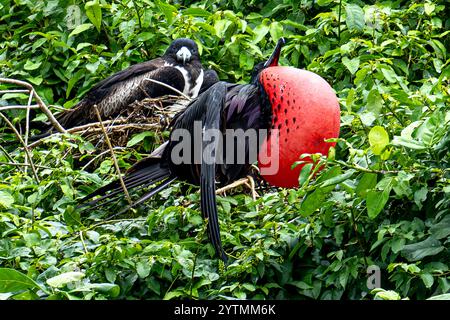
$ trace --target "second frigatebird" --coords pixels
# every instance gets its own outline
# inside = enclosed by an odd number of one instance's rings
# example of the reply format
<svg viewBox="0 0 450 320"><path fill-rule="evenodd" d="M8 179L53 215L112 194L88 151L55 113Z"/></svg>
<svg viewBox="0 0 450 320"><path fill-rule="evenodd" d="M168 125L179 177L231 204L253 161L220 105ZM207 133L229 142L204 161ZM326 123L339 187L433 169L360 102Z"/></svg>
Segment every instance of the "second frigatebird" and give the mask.
<svg viewBox="0 0 450 320"><path fill-rule="evenodd" d="M178 94L169 88L147 80L149 78L167 84L193 99L213 84L219 81L217 74L214 70L204 70L200 60L200 56L197 44L192 39L180 38L173 41L162 56L148 61L133 65L99 82L87 92L80 102L72 108L64 111L57 116L57 120L66 129L85 124L98 121L93 105L98 107L102 119L111 119L121 114L131 104L147 97L155 98L170 94L174 95ZM53 128L49 124L40 131L45 132ZM42 134L35 137L40 138L48 134Z"/></svg>

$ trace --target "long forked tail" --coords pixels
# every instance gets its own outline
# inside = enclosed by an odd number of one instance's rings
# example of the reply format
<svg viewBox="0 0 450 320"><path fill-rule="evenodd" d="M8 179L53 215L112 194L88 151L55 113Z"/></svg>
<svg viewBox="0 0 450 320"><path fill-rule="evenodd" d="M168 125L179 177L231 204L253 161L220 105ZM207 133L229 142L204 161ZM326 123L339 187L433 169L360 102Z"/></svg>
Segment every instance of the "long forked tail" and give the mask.
<svg viewBox="0 0 450 320"><path fill-rule="evenodd" d="M132 204L132 206L137 205L141 203L160 191L164 189L172 183L175 179L171 174L167 166L165 166L160 158L145 158L136 164L128 170L123 179L124 184L129 191L140 189L161 182ZM92 209L114 201L123 196L123 188L119 180L116 180L100 188L83 198L80 202L79 209L83 210L88 208ZM126 209L120 212L121 213L128 209L128 206ZM97 196L100 198L92 199Z"/></svg>

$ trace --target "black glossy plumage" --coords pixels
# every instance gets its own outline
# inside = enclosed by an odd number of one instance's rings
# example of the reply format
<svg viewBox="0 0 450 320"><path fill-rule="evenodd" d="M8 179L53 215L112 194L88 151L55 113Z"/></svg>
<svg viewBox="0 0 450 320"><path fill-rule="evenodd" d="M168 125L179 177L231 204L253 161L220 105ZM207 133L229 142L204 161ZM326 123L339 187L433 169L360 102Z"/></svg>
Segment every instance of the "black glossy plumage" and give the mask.
<svg viewBox="0 0 450 320"><path fill-rule="evenodd" d="M251 84L234 84L223 82L216 83L189 104L187 108L175 116L171 124L171 134L168 142L163 145L164 151L157 151L158 158L147 158L137 163L125 174L124 181L128 189L138 188L160 182L162 183L155 187L134 204L140 203L167 186L176 179L187 181L193 184L200 185L201 195L201 210L204 217L208 219L208 226L209 236L218 255L226 262L227 258L222 248L215 195L216 181L222 186L247 175L251 166L250 162L226 164L226 161L219 161L218 157L226 158L226 152L218 154L218 140L209 140L205 133L200 140L191 139L191 150L195 150L195 144L201 144L201 163L195 163L195 152L191 152L191 157L187 162L175 163L174 158L175 150L182 140L173 136L177 129L184 129L191 133L195 132L194 127L196 121L200 121L201 125L205 132L210 129L219 129L225 142L228 129L269 129L272 115L272 108L263 87L258 80L258 73L255 73ZM82 204L98 195L102 197L82 205L90 207L102 201L109 201L122 194L122 188L119 182L115 181L99 189L81 200ZM272 56L263 66L271 66L274 59L278 62L278 56L284 40L281 40ZM202 152L211 145L209 157ZM245 149L247 154L250 147L245 139ZM208 158L214 161L204 161ZM235 150L237 145L233 144Z"/></svg>
<svg viewBox="0 0 450 320"><path fill-rule="evenodd" d="M205 91L214 84L220 81L218 75L215 70L209 69L207 70L205 70L203 80L202 86L201 86L199 94L203 93Z"/></svg>

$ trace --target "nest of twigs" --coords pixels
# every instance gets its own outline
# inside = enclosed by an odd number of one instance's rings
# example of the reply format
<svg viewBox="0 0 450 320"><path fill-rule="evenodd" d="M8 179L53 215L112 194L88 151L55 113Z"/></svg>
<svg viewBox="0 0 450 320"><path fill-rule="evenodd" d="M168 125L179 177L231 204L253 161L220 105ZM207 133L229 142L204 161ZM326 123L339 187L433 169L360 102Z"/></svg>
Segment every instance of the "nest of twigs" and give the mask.
<svg viewBox="0 0 450 320"><path fill-rule="evenodd" d="M90 142L101 151L108 149L108 145L106 139L107 135L113 147L125 147L133 135L146 131L151 131L162 139L161 133L167 128L175 114L184 109L189 102L187 99L177 96L168 95L156 98L146 98L142 100L134 102L124 109L122 113L114 118L101 119L101 121L87 124L72 128L67 129L67 133L81 135L85 140ZM50 137L45 137L30 144L29 147L35 147ZM57 135L61 133L56 133L49 136Z"/></svg>
<svg viewBox="0 0 450 320"><path fill-rule="evenodd" d="M102 123L104 128L107 133L111 143L115 147L125 147L134 134L146 131L151 131L159 136L167 128L175 114L186 107L188 100L183 100L176 96L165 96L157 98L146 98L140 101L136 101L128 106L120 115L112 119L102 119ZM84 137L84 139L94 144L97 148L104 149L108 148L105 140L105 136L101 124L97 122L79 128L74 130L69 129L68 132L78 134Z"/></svg>

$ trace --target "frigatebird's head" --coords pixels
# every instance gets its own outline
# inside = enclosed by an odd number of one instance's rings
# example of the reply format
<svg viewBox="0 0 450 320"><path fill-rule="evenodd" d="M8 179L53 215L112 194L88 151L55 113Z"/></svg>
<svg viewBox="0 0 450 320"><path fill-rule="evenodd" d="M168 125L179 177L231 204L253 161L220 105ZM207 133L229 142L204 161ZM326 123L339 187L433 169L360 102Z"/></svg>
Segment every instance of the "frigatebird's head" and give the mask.
<svg viewBox="0 0 450 320"><path fill-rule="evenodd" d="M285 39L281 37L278 41L276 46L274 50L268 60L264 62L261 62L255 65L252 71L251 78L251 83L254 84L258 81L258 76L260 72L269 67L278 66L279 56L280 58L281 49L285 43Z"/></svg>
<svg viewBox="0 0 450 320"><path fill-rule="evenodd" d="M169 56L176 60L179 63L184 65L189 62L196 60L200 60L199 50L197 44L193 40L185 38L180 38L173 41L165 52L165 56Z"/></svg>

